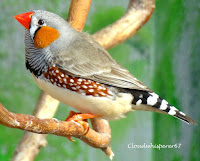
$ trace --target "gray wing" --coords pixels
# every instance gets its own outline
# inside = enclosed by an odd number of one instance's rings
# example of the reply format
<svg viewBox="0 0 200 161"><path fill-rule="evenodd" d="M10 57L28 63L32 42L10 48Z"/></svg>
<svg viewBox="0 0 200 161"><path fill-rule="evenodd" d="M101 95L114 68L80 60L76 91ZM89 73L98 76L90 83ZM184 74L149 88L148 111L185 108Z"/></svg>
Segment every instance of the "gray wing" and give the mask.
<svg viewBox="0 0 200 161"><path fill-rule="evenodd" d="M70 74L74 76L89 79L105 84L118 87L125 88L143 90L148 91L152 91L138 80L127 70L116 62L104 48L99 44L89 35L85 33L79 33L79 38L75 41L69 42L73 44L68 45L67 50L61 51L55 56L55 63L61 70L67 74Z"/></svg>

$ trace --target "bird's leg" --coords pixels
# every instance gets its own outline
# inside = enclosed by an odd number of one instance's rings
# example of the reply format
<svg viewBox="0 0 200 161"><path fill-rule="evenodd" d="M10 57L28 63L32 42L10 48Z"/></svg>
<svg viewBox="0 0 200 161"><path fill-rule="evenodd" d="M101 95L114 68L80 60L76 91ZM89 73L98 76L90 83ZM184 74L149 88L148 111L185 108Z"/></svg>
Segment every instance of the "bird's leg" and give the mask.
<svg viewBox="0 0 200 161"><path fill-rule="evenodd" d="M89 125L87 121L87 119L91 118L102 117L99 115L95 115L91 113L81 114L83 113L77 113L73 111L70 111L69 116L64 120L67 121L74 121L80 124L84 127L85 131L85 135L87 133L89 129ZM69 139L67 140L74 141L76 140L72 140L71 137L66 137Z"/></svg>

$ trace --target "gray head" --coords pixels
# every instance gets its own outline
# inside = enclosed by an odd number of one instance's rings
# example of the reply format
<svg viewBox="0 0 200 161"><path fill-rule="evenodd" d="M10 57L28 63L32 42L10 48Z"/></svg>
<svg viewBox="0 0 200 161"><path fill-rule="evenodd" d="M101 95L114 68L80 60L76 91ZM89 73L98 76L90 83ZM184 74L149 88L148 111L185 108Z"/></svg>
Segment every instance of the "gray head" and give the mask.
<svg viewBox="0 0 200 161"><path fill-rule="evenodd" d="M58 30L59 32L63 32L61 31L64 30L66 31L66 29L72 29L70 25L62 18L56 14L54 13L43 10L33 10L34 14L32 16L31 20L30 29L29 29L31 37L33 38L35 34L38 29L44 26L48 26Z"/></svg>
<svg viewBox="0 0 200 161"><path fill-rule="evenodd" d="M25 37L25 43L26 55L25 53L26 61L26 67L37 76L38 74L38 76L48 68L48 65L51 65L53 60L54 55L51 53L54 53L60 50L61 46L66 46L67 43L76 31L62 18L59 16L53 13L47 11L41 10L35 10L32 12L27 13L30 14L29 19L29 27L26 26ZM54 31L54 33L50 32L49 31L50 28L50 31ZM46 28L47 30L49 32L46 32ZM56 32L56 36L54 35Z"/></svg>
<svg viewBox="0 0 200 161"><path fill-rule="evenodd" d="M61 53L66 53L67 50L70 45L68 45L76 41L80 34L80 33L73 29L64 19L57 15L53 13L47 11L41 10L35 10L32 12L30 12L17 15L14 17L26 28L25 33L25 49L26 53L25 55L26 61L26 65L27 69L28 69L37 76L39 76L44 72L46 71L48 67L55 63L55 57Z"/></svg>

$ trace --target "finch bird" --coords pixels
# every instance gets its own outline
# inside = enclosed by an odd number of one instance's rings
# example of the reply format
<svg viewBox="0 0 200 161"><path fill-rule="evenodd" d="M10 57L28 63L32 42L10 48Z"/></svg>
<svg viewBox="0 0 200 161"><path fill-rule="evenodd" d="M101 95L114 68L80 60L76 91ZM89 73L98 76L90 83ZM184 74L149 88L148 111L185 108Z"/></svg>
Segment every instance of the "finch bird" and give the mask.
<svg viewBox="0 0 200 161"><path fill-rule="evenodd" d="M151 111L170 115L188 123L196 124L196 122L163 99L131 74L129 71L115 61L103 47L88 34L83 32L79 32L75 30L61 17L53 13L42 10L34 10L34 11L17 15L15 17L25 28L25 60L26 68L32 73L34 80L40 88L59 101L74 108L83 114L82 119L98 117L108 120L114 120L124 118L128 112L138 110Z"/></svg>

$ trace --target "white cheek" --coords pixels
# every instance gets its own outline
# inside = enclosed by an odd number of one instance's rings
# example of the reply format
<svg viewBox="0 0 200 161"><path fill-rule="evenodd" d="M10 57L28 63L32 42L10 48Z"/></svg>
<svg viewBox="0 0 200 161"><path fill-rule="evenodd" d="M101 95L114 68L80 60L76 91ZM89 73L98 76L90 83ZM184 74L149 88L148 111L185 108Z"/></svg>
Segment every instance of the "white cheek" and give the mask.
<svg viewBox="0 0 200 161"><path fill-rule="evenodd" d="M35 32L38 28L37 23L37 18L33 16L32 15L31 23L29 31L32 39L34 38Z"/></svg>
<svg viewBox="0 0 200 161"><path fill-rule="evenodd" d="M31 26L29 32L30 30L30 34L32 38L33 39L35 35L35 33L39 27L45 26L47 25L45 24L44 24L41 26L38 24L38 19L37 18L33 16L31 20Z"/></svg>
<svg viewBox="0 0 200 161"><path fill-rule="evenodd" d="M35 33L35 32L38 28L39 27L35 25L31 25L30 32L30 34L33 40Z"/></svg>

